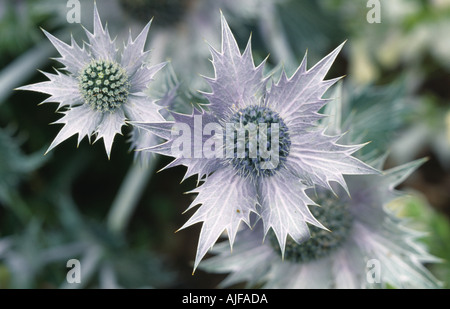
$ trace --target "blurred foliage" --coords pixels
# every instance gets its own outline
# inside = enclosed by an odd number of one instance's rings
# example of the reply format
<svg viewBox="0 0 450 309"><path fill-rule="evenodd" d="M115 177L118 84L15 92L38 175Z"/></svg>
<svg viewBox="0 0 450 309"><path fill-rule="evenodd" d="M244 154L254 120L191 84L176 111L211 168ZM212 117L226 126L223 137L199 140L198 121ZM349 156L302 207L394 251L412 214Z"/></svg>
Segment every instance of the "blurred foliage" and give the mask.
<svg viewBox="0 0 450 309"><path fill-rule="evenodd" d="M27 50L35 44L42 40L40 26L52 32L60 27L65 23L64 15L59 14L53 1L49 0L43 1L23 0L13 1L1 0L0 5L0 65L6 65L8 60Z"/></svg>
<svg viewBox="0 0 450 309"><path fill-rule="evenodd" d="M443 262L429 265L431 270L436 276L444 284L443 288L450 289L450 223L448 219L430 206L425 197L416 192L411 192L411 194L402 198L395 200L389 207L395 210L399 216L410 218L410 227L422 231L426 234L422 239L428 248L430 253L442 260Z"/></svg>
<svg viewBox="0 0 450 309"><path fill-rule="evenodd" d="M44 163L45 159L40 151L27 157L22 151L19 144L25 142L24 136L15 136L11 129L0 129L0 203L7 205L10 205L14 203L14 195L17 195L17 188L21 180Z"/></svg>
<svg viewBox="0 0 450 309"><path fill-rule="evenodd" d="M405 215L415 218L430 235L423 240L433 254L445 260L450 261L450 227L448 217L450 213L450 50L450 0L381 0L381 24L369 24L366 19L367 1L322 0L318 1L274 0L191 0L180 6L174 1L153 1L149 11L138 7L139 15L149 20L155 14L148 44L153 50L154 62L171 60L167 73L151 91L162 93L176 86L178 95L174 109L183 113L204 100L196 90L202 87L200 74L212 76L207 42L219 48L219 7L223 10L241 46L245 46L251 32L255 62L259 63L269 54L267 70L275 74L282 64L292 74L308 49L309 67L343 41L347 42L329 76L347 75L343 82L343 100L346 104L344 121L351 124L350 136L368 144L359 155L372 158L389 151L387 165L395 165L426 156L431 159L405 184L423 194L402 202ZM44 151L60 128L47 125L58 118L51 105L36 106L44 97L35 93L15 92L11 89L10 93L2 94L0 104L0 288L70 288L65 279L68 259L80 259L82 266L82 284L75 287L171 287L176 288L215 287L222 277L201 272L191 275L199 229L194 228L174 233L187 219L182 212L192 200L193 196L182 194L195 186L195 178L178 184L185 171L181 168L153 173L138 198L136 208L124 232L112 231L106 219L127 172L136 160L127 143L130 128L124 128L124 136L116 137L111 158L108 162L101 144L88 145L85 140L76 149L76 137L70 139L45 156ZM0 1L0 80L7 67L22 54L47 41L39 28L69 34L76 25L66 23L66 1L52 0ZM128 34L128 28L140 28L147 20L140 21L129 7L129 1L97 0L102 19L108 22L111 33ZM27 84L44 80L37 70L51 71L55 63L49 60L44 66L34 63L31 54L28 64L17 72ZM450 266L446 262L431 266L431 271L449 287ZM82 0L82 22L91 30L92 1ZM171 159L159 158L156 171L167 165ZM54 49L48 58L58 56ZM132 3L145 6L147 1ZM74 34L79 43L84 39Z"/></svg>

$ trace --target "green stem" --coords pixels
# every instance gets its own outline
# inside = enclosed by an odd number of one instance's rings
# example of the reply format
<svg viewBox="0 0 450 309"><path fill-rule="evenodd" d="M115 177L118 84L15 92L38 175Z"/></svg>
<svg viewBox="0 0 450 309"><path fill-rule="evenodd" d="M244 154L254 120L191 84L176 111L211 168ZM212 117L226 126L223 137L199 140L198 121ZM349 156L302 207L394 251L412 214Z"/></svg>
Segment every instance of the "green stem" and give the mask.
<svg viewBox="0 0 450 309"><path fill-rule="evenodd" d="M108 214L107 223L111 231L118 233L122 233L126 228L130 220L131 216L139 201L147 184L157 165L158 156L154 156L149 161L147 165L145 166L139 162L135 162L131 165L115 199Z"/></svg>
<svg viewBox="0 0 450 309"><path fill-rule="evenodd" d="M108 214L107 221L107 225L112 232L121 233L125 230L147 184L156 167L160 157L156 155L152 155L148 160L145 165L139 162L135 162L131 165L115 199ZM164 57L162 54L152 54L153 63L159 63ZM166 45L166 41L164 38L162 45ZM163 37L165 38L168 36L163 33Z"/></svg>

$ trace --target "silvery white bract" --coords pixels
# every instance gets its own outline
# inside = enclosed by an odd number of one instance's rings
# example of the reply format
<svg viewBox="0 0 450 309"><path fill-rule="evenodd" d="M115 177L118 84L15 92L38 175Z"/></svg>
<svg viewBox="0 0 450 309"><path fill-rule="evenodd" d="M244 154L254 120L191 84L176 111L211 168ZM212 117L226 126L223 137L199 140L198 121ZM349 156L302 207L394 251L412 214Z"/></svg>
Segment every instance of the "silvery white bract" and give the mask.
<svg viewBox="0 0 450 309"><path fill-rule="evenodd" d="M203 93L209 101L208 110L194 111L191 115L173 114L174 121L155 123L134 123L139 127L147 129L168 141L148 150L176 158L165 168L180 165L188 166L185 178L198 174L198 180L205 182L193 191L198 194L187 210L202 204L191 218L183 225L182 229L203 221L199 240L194 269L223 232L227 231L232 246L241 221L250 226L250 214L255 212L263 221L265 235L270 229L274 231L283 252L288 234L299 243L310 237L307 223L324 228L314 217L306 206L315 204L304 191L316 185L331 189L330 182L337 182L347 189L343 174L372 174L378 172L350 155L363 146L344 146L336 143L341 136L326 136L316 123L324 116L317 112L328 102L321 98L327 89L340 79L323 80L342 47L338 47L308 71L305 58L293 76L288 78L284 72L279 81L268 87L269 79L263 76L264 62L255 68L250 41L242 55L232 33L223 15L221 15L222 31L222 48L220 52L211 47L215 72L215 78L205 78L212 89L212 93ZM257 125L263 123L278 124L279 142L279 165L274 169L262 169L262 163L266 163L261 155L252 159L247 155L243 158L226 158L198 156L202 147L216 137L216 141L224 138L222 134L204 134L209 123L220 123L224 132L226 124L241 126L247 123ZM173 125L182 125L190 129L192 141L191 148L193 156L174 155L173 148L177 142L172 133ZM200 145L194 141L202 134Z"/></svg>
<svg viewBox="0 0 450 309"><path fill-rule="evenodd" d="M345 219L334 217L341 211L336 209L345 206L348 210L348 227L343 229L336 225L334 230L326 236L316 234L317 238L312 238L301 244L290 243L289 255L282 260L277 248L268 239L262 245L260 239L263 232L259 224L253 231L245 230L236 242L231 255L225 242L217 245L213 250L217 255L203 262L201 268L212 273L231 273L220 285L224 287L245 281L249 287L261 284L263 288L364 288L377 287L384 288L388 285L397 288L440 288L440 283L427 269L423 264L439 262L437 258L429 254L419 239L426 235L407 227L408 219L398 217L386 206L395 199L406 194L394 189L425 161L418 160L385 171L380 175L348 176L347 181L352 198L343 194L338 198L329 196L327 218L321 217L320 219L342 224Z"/></svg>
<svg viewBox="0 0 450 309"><path fill-rule="evenodd" d="M58 110L64 108L63 117L54 123L65 124L49 147L47 152L73 135L78 134L78 145L86 135L90 141L92 135L97 136L94 142L103 138L106 151L109 158L115 134L121 134L121 129L126 120L139 121L160 121L164 119L158 112L159 107L144 92L156 73L163 67L165 63L149 66L145 62L150 51L144 51L145 43L151 23L150 21L134 41L130 35L121 54L116 47L115 40L112 41L107 28L103 28L96 5L94 11L94 27L93 34L86 30L89 41L87 48L79 46L72 37L71 44L66 44L44 30L45 34L61 55L57 60L64 65L68 75L57 71L57 74L44 73L49 80L41 83L20 87L19 90L30 90L51 95L41 103L54 102L59 103Z"/></svg>

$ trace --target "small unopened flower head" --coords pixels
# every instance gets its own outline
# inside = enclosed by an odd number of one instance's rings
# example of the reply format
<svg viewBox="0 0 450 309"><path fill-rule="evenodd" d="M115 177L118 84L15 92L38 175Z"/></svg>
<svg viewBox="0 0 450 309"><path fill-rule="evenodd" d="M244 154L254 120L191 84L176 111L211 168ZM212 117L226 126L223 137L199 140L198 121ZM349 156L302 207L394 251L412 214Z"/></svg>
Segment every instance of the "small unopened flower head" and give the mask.
<svg viewBox="0 0 450 309"><path fill-rule="evenodd" d="M158 99L148 97L145 91L157 72L166 64L164 62L150 67L147 62L149 52L144 50L146 40L151 23L150 21L134 41L130 35L123 49L119 52L107 29L103 27L96 5L94 11L94 28L93 33L86 30L89 42L81 48L72 38L70 46L44 30L45 34L61 55L57 60L62 63L67 74L57 71L57 74L44 73L49 81L21 87L18 89L35 91L51 95L41 103L54 102L59 103L58 110L65 115L55 122L64 126L49 147L49 151L73 135L78 134L78 145L86 135L90 141L92 135L96 137L95 141L103 138L108 157L110 157L111 150L115 135L121 133L121 129L128 121L161 121L165 119L158 113L161 108L155 104Z"/></svg>

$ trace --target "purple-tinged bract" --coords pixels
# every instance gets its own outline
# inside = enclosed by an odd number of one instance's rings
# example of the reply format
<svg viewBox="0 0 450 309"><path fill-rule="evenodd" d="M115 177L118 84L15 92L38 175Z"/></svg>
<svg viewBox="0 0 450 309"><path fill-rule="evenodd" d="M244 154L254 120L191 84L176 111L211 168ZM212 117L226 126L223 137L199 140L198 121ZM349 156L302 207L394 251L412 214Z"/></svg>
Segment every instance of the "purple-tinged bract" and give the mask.
<svg viewBox="0 0 450 309"><path fill-rule="evenodd" d="M300 243L310 237L308 223L326 229L312 214L306 205L317 205L304 191L317 185L332 191L331 182L337 182L347 191L343 174L376 174L376 170L351 155L363 145L341 145L337 143L341 136L327 136L317 122L325 116L318 112L328 101L321 98L329 87L340 79L323 80L343 45L338 47L309 70L306 64L306 56L296 72L289 79L283 71L280 79L268 87L269 78L263 76L264 62L256 67L253 60L250 40L242 53L223 15L221 15L222 27L222 51L210 47L216 77L205 77L212 91L204 94L209 102L202 111L195 110L190 116L173 113L173 120L156 123L134 123L139 127L149 130L168 141L147 150L176 158L167 167L182 165L187 167L185 178L196 174L203 184L191 192L199 193L188 209L201 205L190 219L183 225L182 229L203 221L194 269L223 232L227 232L232 247L241 220L250 226L251 213L256 214L263 223L265 235L272 228L283 252L288 234L296 242ZM180 140L173 135L174 127L178 133L183 128L191 133L185 145L189 151L173 153ZM223 156L208 156L205 152L213 139L216 143L215 147L223 150ZM214 132L209 126L210 122L216 124Z"/></svg>

